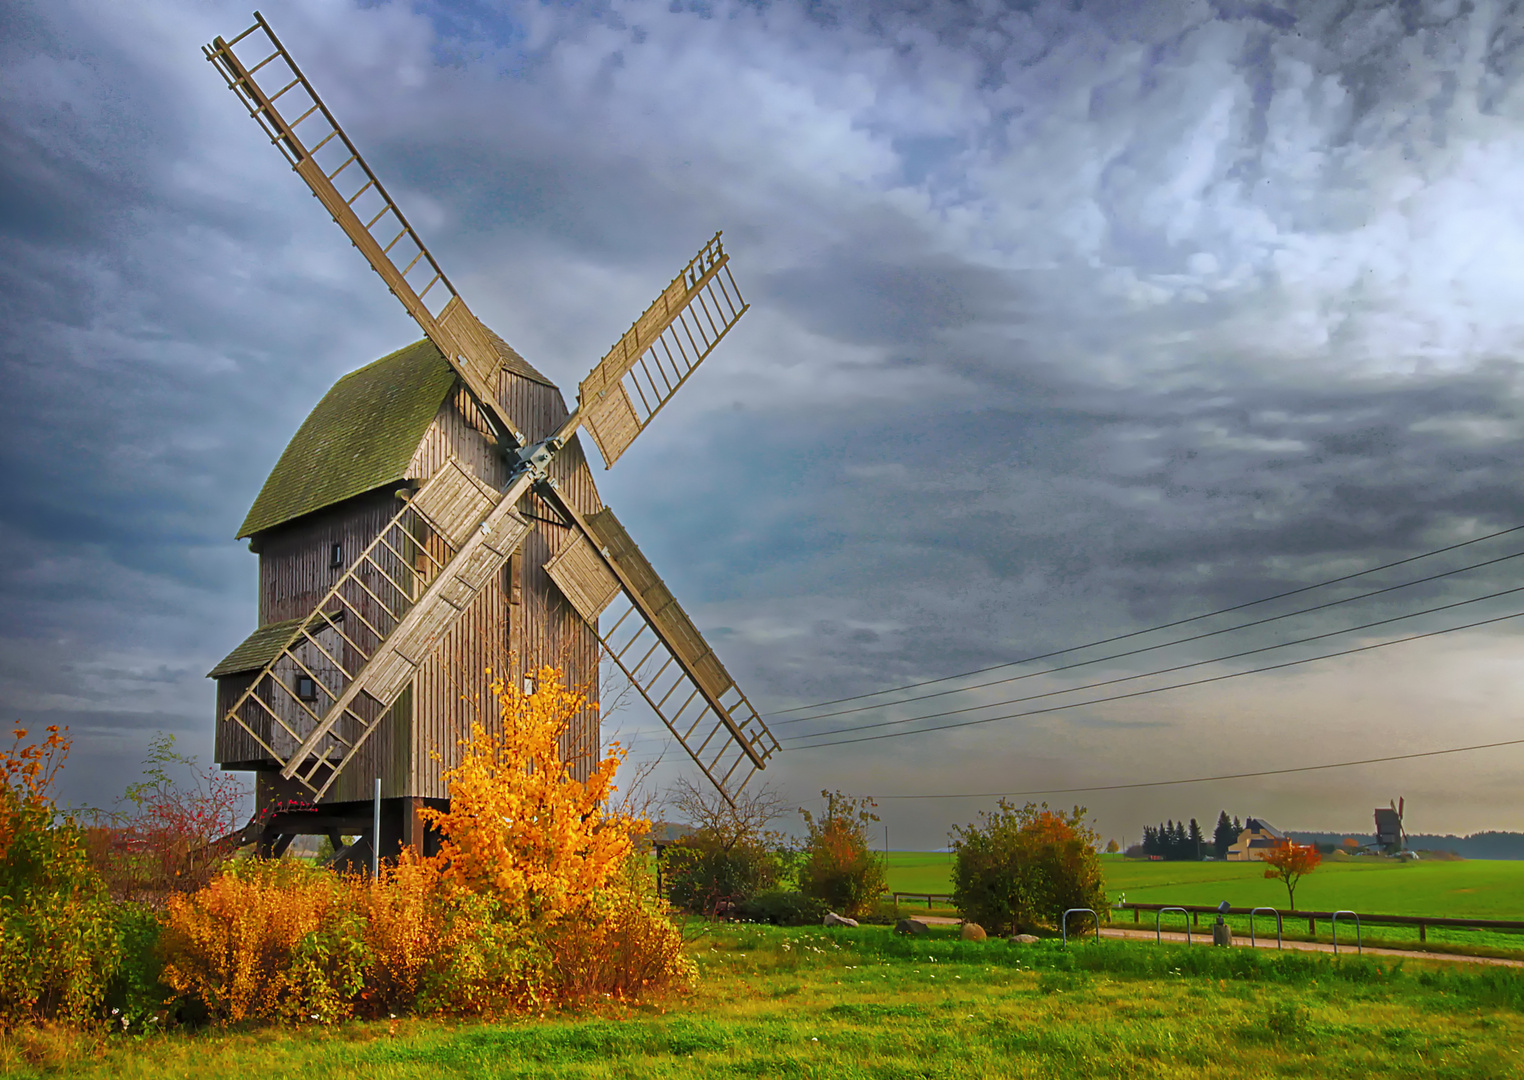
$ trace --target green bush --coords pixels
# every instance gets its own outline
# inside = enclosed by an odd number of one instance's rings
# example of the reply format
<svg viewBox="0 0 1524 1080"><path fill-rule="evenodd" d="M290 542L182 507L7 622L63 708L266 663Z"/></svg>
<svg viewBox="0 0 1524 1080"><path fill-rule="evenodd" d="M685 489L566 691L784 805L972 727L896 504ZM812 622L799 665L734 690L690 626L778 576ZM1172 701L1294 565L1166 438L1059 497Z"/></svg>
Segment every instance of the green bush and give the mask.
<svg viewBox="0 0 1524 1080"><path fill-rule="evenodd" d="M1105 911L1105 898L1095 834L1084 821L1086 810L1076 807L1067 815L1030 802L1020 809L1002 799L994 812L981 814L981 823L954 828L953 903L967 920L977 922L992 932L1006 934L1043 924L1056 926L1067 908L1088 908ZM1070 933L1084 930L1093 922L1086 916L1070 919Z"/></svg>
<svg viewBox="0 0 1524 1080"><path fill-rule="evenodd" d="M821 924L828 910L826 902L797 891L776 889L761 893L737 905L733 912L736 917L751 922L790 927Z"/></svg>
<svg viewBox="0 0 1524 1080"><path fill-rule="evenodd" d="M78 1024L100 1014L106 986L120 963L119 939L113 909L100 878L89 866L83 830L70 818L58 818L48 791L69 747L66 735L53 728L43 744L21 745L26 732L18 728L12 748L0 751L0 1029L40 1020Z"/></svg>
<svg viewBox="0 0 1524 1080"><path fill-rule="evenodd" d="M868 826L879 818L871 812L874 805L870 799L855 799L838 792L821 791L827 802L825 814L817 820L808 810L800 809L808 830L799 875L800 891L818 899L839 913L853 916L865 913L875 905L886 884L885 866L881 857L870 848Z"/></svg>
<svg viewBox="0 0 1524 1080"><path fill-rule="evenodd" d="M105 991L104 1008L110 1027L125 1032L134 1033L163 1027L171 1017L170 992L161 980L164 963L158 946L163 926L158 915L146 906L120 903L114 912L120 951L120 962Z"/></svg>
<svg viewBox="0 0 1524 1080"><path fill-rule="evenodd" d="M668 899L676 908L693 913L709 915L727 913L761 893L778 887L783 875L783 862L776 847L757 837L726 838L706 828L687 835L667 848L664 856L663 873Z"/></svg>

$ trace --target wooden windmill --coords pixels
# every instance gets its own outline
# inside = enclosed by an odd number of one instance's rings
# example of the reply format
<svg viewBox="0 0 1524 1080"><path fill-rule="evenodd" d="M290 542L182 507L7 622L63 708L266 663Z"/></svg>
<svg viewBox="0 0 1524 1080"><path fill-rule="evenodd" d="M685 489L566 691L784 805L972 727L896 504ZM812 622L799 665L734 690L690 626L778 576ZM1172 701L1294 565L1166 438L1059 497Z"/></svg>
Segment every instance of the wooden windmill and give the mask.
<svg viewBox="0 0 1524 1080"><path fill-rule="evenodd" d="M596 688L600 652L611 659L724 796L730 800L778 747L775 739L609 508L602 507L576 435L580 427L593 438L607 467L613 464L746 311L717 233L582 381L570 413L556 388L475 316L259 13L252 27L230 40L217 38L203 50L278 149L423 330L426 338L345 377L327 394L289 444L240 531L260 557L260 627L211 672L218 685L216 760L226 768L256 770L262 811L297 797L317 807L304 813L274 813L264 830L265 845L281 850L295 834L369 832L373 778L380 778L385 815L376 844L383 852L425 843L415 815L418 803L446 798L440 776L480 709L468 693L488 666L512 655L523 673L551 660L568 668L570 681ZM600 742L595 708L569 730L565 750L584 773Z"/></svg>

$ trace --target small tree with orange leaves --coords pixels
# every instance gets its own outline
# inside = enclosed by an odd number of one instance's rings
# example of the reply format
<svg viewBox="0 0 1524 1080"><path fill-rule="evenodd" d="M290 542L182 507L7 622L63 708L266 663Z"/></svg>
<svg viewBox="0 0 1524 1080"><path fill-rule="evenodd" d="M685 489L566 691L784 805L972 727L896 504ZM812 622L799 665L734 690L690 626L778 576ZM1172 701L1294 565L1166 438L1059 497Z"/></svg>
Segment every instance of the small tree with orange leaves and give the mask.
<svg viewBox="0 0 1524 1080"><path fill-rule="evenodd" d="M808 809L800 808L807 830L802 867L799 872L800 889L806 895L822 900L839 913L851 916L863 914L873 906L886 883L885 863L872 849L868 833L871 823L879 820L873 810L876 804L869 798L852 798L841 793L822 790L821 795L826 801L826 812L817 819Z"/></svg>
<svg viewBox="0 0 1524 1080"><path fill-rule="evenodd" d="M437 859L446 882L469 891L490 896L535 922L550 926L578 910L606 885L632 851L634 839L648 824L609 809L615 772L626 753L615 743L585 781L576 781L561 754L560 738L574 716L589 706L583 693L564 685L560 671L546 666L537 673L532 693L525 693L506 679L492 683L499 703L502 734L490 733L482 724L473 724L471 739L462 743L462 760L445 774L451 802L448 811L426 810L421 814L439 829L442 839Z"/></svg>
<svg viewBox="0 0 1524 1080"><path fill-rule="evenodd" d="M1294 894L1296 886L1305 875L1314 871L1321 862L1321 855L1314 845L1300 845L1289 839L1283 839L1261 858L1266 864L1264 878L1282 880L1288 890L1288 900L1291 910L1295 911Z"/></svg>
<svg viewBox="0 0 1524 1080"><path fill-rule="evenodd" d="M51 726L42 742L26 743L27 730L17 727L11 747L0 749L0 1029L22 1022L44 1020L80 1022L98 1010L108 981L120 964L118 933L101 881L89 866L82 829L70 818L59 816L50 791L71 745L66 731Z"/></svg>

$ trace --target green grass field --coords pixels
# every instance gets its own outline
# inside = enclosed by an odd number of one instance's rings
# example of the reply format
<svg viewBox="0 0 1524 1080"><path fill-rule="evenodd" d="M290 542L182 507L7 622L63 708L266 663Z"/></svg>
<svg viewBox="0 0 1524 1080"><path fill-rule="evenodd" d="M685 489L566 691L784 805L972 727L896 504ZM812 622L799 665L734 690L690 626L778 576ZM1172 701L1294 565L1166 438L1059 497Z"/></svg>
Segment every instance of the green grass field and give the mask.
<svg viewBox="0 0 1524 1080"><path fill-rule="evenodd" d="M1357 860L1348 862L1325 862L1297 888L1297 907L1309 910L1347 909L1371 913L1524 920L1524 861L1491 861L1411 862ZM1235 907L1264 905L1286 908L1286 891L1278 881L1266 880L1260 864L1220 862L1150 862L1103 855L1102 861L1109 901L1116 902L1123 893L1133 903L1215 904L1226 899ZM950 891L950 853L891 852L888 883L891 890L942 893Z"/></svg>
<svg viewBox="0 0 1524 1080"><path fill-rule="evenodd" d="M918 939L896 938L881 926L831 932L723 925L696 931L690 947L704 974L696 992L670 1001L492 1023L415 1021L352 1023L333 1028L205 1031L133 1038L42 1033L0 1037L0 1075L199 1080L231 1076L336 1080L466 1077L624 1078L798 1077L864 1080L1130 1077L1145 1080L1380 1076L1477 1080L1520 1076L1524 1068L1524 972L1273 953L1106 942L1062 948L1050 940L1034 946L961 942L949 928Z"/></svg>
<svg viewBox="0 0 1524 1080"><path fill-rule="evenodd" d="M1363 860L1326 861L1297 887L1297 908L1304 910L1351 910L1363 913L1513 920L1524 920L1524 861L1403 861ZM1158 904L1215 905L1226 899L1234 907L1267 906L1287 910L1286 888L1278 881L1265 879L1260 864L1227 862L1153 862L1102 856L1108 900ZM950 853L891 852L889 868L890 890L942 893L950 891ZM1524 950L1524 934L1432 928L1426 932L1430 945L1508 954ZM1398 946L1417 945L1417 929L1383 927L1366 929L1367 940ZM1306 923L1287 923L1286 931L1306 938ZM1247 933L1247 920L1235 919L1235 930ZM1179 926L1180 916L1166 917L1166 925ZM1327 927L1318 936L1328 940Z"/></svg>

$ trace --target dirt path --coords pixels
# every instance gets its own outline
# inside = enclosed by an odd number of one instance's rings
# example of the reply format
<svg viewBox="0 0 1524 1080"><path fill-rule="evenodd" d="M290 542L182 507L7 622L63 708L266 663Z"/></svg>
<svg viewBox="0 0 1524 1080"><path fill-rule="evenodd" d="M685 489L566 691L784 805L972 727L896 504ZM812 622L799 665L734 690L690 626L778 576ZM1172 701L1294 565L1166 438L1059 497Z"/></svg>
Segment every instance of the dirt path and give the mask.
<svg viewBox="0 0 1524 1080"><path fill-rule="evenodd" d="M1376 947L1364 947L1363 955L1387 956L1412 959L1519 967L1524 967L1524 960L1510 959ZM1145 929L1137 930L1103 926L1101 933L1103 937L1131 940L1153 940L1153 936ZM1333 953L1332 943L1287 940L1283 943L1285 948L1294 950ZM935 916L908 916L929 925L958 926L962 920L955 918ZM1211 933L1208 927L1190 935L1190 944L1211 945ZM1176 944L1187 943L1187 936L1182 932L1163 931L1161 937L1163 941ZM1275 949L1275 938L1258 936L1255 943L1255 947ZM1352 955L1358 953L1354 944L1341 944L1338 955ZM1234 936L1235 947L1251 947L1247 937Z"/></svg>
<svg viewBox="0 0 1524 1080"><path fill-rule="evenodd" d="M1374 947L1365 947L1362 954L1405 958L1519 967L1524 965L1521 960ZM1102 927L1101 934L1105 937L1133 940L1154 940L1149 931ZM1283 943L1286 949L1333 953L1332 943L1287 940ZM1192 944L1212 945L1210 928L1203 928L1202 932L1192 932L1190 939ZM1173 943L1186 943L1186 935L1181 932L1163 931L1161 940ZM1273 934L1267 939L1262 935L1257 937L1256 947L1274 949L1276 945ZM1339 955L1354 955L1357 951L1354 944L1340 944ZM1249 939L1235 935L1234 941L1235 947L1250 947Z"/></svg>

